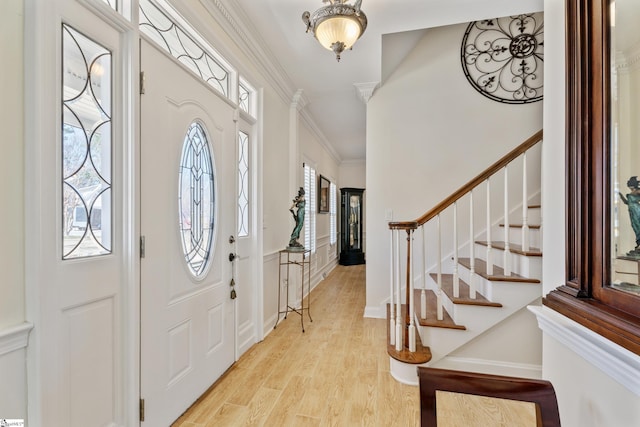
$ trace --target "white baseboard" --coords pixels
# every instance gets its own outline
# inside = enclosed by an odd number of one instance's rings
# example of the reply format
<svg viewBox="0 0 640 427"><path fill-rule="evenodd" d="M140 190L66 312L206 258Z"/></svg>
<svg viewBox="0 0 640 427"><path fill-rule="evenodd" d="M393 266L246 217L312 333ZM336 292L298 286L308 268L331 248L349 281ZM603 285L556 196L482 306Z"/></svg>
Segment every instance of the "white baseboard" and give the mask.
<svg viewBox="0 0 640 427"><path fill-rule="evenodd" d="M382 318L382 319L386 318L386 314L385 309L384 311L382 307L376 306L366 306L364 312L364 317L367 318Z"/></svg>
<svg viewBox="0 0 640 427"><path fill-rule="evenodd" d="M541 379L542 375L542 365L527 364L493 360L456 357L445 357L429 367L483 373L497 375L509 376L536 379Z"/></svg>
<svg viewBox="0 0 640 427"><path fill-rule="evenodd" d="M257 342L256 338L253 333L254 329L254 324L251 322L247 322L239 328L238 338L239 342L238 351L238 356L241 356L243 354Z"/></svg>

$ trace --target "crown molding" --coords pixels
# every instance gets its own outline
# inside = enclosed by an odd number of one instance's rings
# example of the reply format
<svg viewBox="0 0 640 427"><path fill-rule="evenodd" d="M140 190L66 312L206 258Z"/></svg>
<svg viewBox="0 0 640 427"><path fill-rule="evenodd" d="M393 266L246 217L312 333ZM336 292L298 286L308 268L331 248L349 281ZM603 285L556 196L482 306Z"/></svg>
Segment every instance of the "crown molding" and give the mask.
<svg viewBox="0 0 640 427"><path fill-rule="evenodd" d="M293 83L282 66L274 59L275 57L268 45L264 43L263 38L255 29L250 20L242 8L233 1L211 0L199 0L201 4L209 13L212 18L221 25L222 29L234 40L243 53L249 57L267 81L271 83L278 94L284 102L289 103L293 97L296 90Z"/></svg>

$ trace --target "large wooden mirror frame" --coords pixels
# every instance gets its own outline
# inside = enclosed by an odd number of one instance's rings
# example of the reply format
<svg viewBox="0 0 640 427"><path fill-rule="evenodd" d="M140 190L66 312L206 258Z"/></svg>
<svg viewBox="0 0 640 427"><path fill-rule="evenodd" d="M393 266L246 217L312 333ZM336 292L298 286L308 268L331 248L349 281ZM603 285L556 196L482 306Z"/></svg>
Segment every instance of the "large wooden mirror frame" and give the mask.
<svg viewBox="0 0 640 427"><path fill-rule="evenodd" d="M567 131L566 135L567 219L566 283L548 294L543 300L544 304L640 356L640 297L611 288L610 208L611 193L610 178L611 153L610 146L610 34L610 0L567 0Z"/></svg>

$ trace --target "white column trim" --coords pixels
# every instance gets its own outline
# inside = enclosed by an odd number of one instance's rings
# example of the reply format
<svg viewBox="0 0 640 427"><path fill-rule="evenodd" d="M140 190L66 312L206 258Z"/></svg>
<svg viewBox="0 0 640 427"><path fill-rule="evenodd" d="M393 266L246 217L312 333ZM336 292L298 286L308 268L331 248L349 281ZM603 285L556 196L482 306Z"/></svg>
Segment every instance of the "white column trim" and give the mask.
<svg viewBox="0 0 640 427"><path fill-rule="evenodd" d="M637 355L553 310L543 306L528 306L529 311L535 314L538 321L538 325L542 331L579 355L636 395L640 396L640 357Z"/></svg>
<svg viewBox="0 0 640 427"><path fill-rule="evenodd" d="M354 83L354 86L356 89L357 94L366 105L370 99L379 85L379 82L368 82L366 83Z"/></svg>

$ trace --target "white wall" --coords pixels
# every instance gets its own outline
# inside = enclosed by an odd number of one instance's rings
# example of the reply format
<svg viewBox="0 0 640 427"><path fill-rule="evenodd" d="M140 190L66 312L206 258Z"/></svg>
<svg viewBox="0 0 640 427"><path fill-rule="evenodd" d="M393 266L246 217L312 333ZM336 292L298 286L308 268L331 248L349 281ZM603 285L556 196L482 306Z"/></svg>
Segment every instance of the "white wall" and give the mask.
<svg viewBox="0 0 640 427"><path fill-rule="evenodd" d="M25 319L24 250L24 225L23 106L23 0L3 0L0 4L0 56L2 60L2 75L0 79L0 91L2 98L0 105L0 173L0 197L2 207L0 211L0 267L2 274L0 282L0 376L2 383L0 390L0 417L26 419L26 369L24 348L18 348L10 343L14 335L9 333L11 328L23 323Z"/></svg>
<svg viewBox="0 0 640 427"><path fill-rule="evenodd" d="M0 144L2 155L0 159L0 198L2 202L0 213L0 221L3 225L0 229L0 269L2 276L0 283L0 328L22 322L24 318L24 243L24 225L23 144L23 57L22 53L23 43L23 0L3 0L0 4L0 54L2 58L2 76L0 84L3 99L0 105Z"/></svg>
<svg viewBox="0 0 640 427"><path fill-rule="evenodd" d="M299 135L299 145L302 159L308 162L315 168L316 174L316 198L318 197L319 191L319 184L318 180L320 175L324 176L337 185L338 177L338 161L324 146L321 142L319 136L315 134L303 120L301 123ZM323 273L327 273L335 266L337 257L337 244L330 245L330 215L327 213L317 213L317 199L316 202L316 252L312 259L312 287L323 278Z"/></svg>
<svg viewBox="0 0 640 427"><path fill-rule="evenodd" d="M640 425L640 397L631 392L562 344L545 334L543 341L543 377L553 383L556 392L562 425L568 427L635 427Z"/></svg>
<svg viewBox="0 0 640 427"><path fill-rule="evenodd" d="M545 294L564 283L565 277L565 84L565 42L564 2L559 0L545 0L545 39L555 42L545 44L545 80L544 123L542 212L544 233L543 242L543 285ZM558 399L562 425L569 427L592 427L607 426L626 427L637 426L640 421L640 397L621 385L582 357L545 333L543 341L543 377L553 383Z"/></svg>
<svg viewBox="0 0 640 427"><path fill-rule="evenodd" d="M289 109L290 105L284 104L272 90L265 89L264 109L263 162L263 181L260 187L263 194L263 216L262 221L263 233L263 321L263 334L268 333L274 326L278 303L278 264L277 253L287 245L292 228L291 217L288 211L292 197L289 193L289 170L287 166L290 161L290 154L288 148Z"/></svg>
<svg viewBox="0 0 640 427"><path fill-rule="evenodd" d="M495 374L539 378L541 374L542 360L542 333L537 326L535 316L525 308L523 308L511 316L453 352L443 360L436 363L433 367L474 371ZM513 345L504 345L509 342ZM522 339L523 335L528 339Z"/></svg>
<svg viewBox="0 0 640 427"><path fill-rule="evenodd" d="M366 210L368 233L367 248L367 311L373 313L388 296L389 238L386 215L391 212L393 221L414 220L537 131L542 127L542 102L523 105L505 105L491 100L476 92L466 80L460 64L460 44L467 24L430 29L422 39L369 101L367 111L367 206Z"/></svg>
<svg viewBox="0 0 640 427"><path fill-rule="evenodd" d="M356 161L342 162L339 167L339 179L338 188L346 187L357 188L365 188L366 184L366 162L364 161Z"/></svg>

